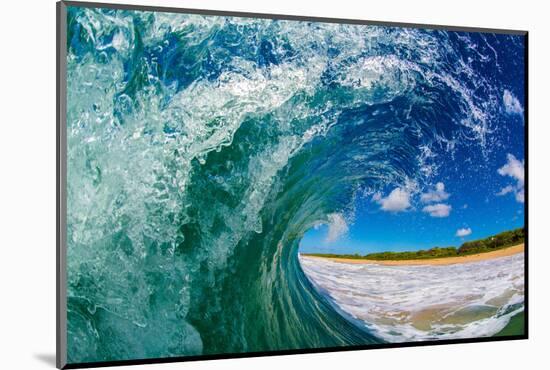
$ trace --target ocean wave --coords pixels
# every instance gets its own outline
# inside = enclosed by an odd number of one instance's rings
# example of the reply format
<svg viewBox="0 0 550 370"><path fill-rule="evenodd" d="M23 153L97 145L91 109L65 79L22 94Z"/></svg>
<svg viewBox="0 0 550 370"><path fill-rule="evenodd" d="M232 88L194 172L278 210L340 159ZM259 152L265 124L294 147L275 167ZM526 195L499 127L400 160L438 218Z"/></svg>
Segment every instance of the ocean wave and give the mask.
<svg viewBox="0 0 550 370"><path fill-rule="evenodd" d="M307 230L337 214L353 215L353 200L393 184L415 184L414 189L430 183L437 172L437 156L451 153L462 145L481 151L491 151L487 139L493 131L494 117L501 112L503 89L491 68L492 54L480 56L482 40L474 34L414 29L82 8L68 7L67 118L68 358L72 362L328 347L375 343L382 341L373 331L337 313L331 301L318 292L305 276L297 258L300 239ZM515 42L514 36L498 36Z"/></svg>

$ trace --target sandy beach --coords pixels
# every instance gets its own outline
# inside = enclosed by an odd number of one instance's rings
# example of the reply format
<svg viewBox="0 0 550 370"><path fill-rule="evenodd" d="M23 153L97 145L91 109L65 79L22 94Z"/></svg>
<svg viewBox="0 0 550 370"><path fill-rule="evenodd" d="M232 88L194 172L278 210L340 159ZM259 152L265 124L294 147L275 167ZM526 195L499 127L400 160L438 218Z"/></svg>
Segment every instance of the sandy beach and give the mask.
<svg viewBox="0 0 550 370"><path fill-rule="evenodd" d="M501 257L510 256L515 254L524 252L524 244L518 245L489 252L456 257L437 258L429 259L403 260L378 260L358 259L338 258L334 258L304 255L301 257L308 258L327 259L336 262L354 264L376 264L390 266L413 265L446 265L476 262Z"/></svg>

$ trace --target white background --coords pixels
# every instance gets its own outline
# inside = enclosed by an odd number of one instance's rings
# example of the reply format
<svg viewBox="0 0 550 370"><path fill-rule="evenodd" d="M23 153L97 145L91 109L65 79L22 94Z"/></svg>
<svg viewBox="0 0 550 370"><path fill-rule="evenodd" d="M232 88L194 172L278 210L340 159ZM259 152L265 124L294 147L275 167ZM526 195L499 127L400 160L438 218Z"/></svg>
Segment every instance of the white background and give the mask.
<svg viewBox="0 0 550 370"><path fill-rule="evenodd" d="M53 368L55 349L55 86L55 0L50 0L2 1L0 16L0 218L0 369L28 369ZM170 0L126 1L137 4L362 19L497 28L525 29L530 31L529 79L530 145L529 160L530 240L530 340L522 341L379 350L353 352L153 365L148 368L165 369L261 369L302 368L333 369L355 368L386 369L499 369L542 368L549 363L543 356L550 348L549 306L550 255L548 215L545 210L550 208L548 193L550 152L548 142L550 135L548 122L549 94L549 52L550 34L544 1L500 1L348 0L321 1L289 0L204 0L200 1ZM148 367L138 366L131 369L144 369Z"/></svg>

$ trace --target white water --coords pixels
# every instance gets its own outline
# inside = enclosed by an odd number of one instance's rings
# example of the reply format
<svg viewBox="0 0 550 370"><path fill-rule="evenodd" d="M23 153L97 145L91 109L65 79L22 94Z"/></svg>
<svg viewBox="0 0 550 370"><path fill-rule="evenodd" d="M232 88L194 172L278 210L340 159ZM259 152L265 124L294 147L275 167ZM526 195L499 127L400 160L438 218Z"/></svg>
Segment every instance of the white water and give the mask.
<svg viewBox="0 0 550 370"><path fill-rule="evenodd" d="M307 276L320 292L328 296L342 310L356 319L361 320L370 330L383 339L390 342L465 338L491 336L502 330L513 316L523 310L524 294L524 257L522 253L511 256L478 262L452 265L428 266L386 266L371 264L350 264L300 256L300 261Z"/></svg>

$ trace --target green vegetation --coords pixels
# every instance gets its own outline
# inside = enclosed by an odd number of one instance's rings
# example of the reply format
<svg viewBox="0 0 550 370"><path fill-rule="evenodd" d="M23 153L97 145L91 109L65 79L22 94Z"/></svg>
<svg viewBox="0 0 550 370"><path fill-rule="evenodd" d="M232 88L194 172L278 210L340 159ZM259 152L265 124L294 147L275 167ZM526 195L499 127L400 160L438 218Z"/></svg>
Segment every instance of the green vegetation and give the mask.
<svg viewBox="0 0 550 370"><path fill-rule="evenodd" d="M525 238L524 232L524 228L517 229L503 232L487 238L463 243L460 247L436 247L426 250L399 252L391 252L373 253L365 255L353 254L327 254L311 253L302 255L335 258L358 259L379 260L400 260L423 259L452 257L469 255L488 252L509 247L523 243Z"/></svg>

